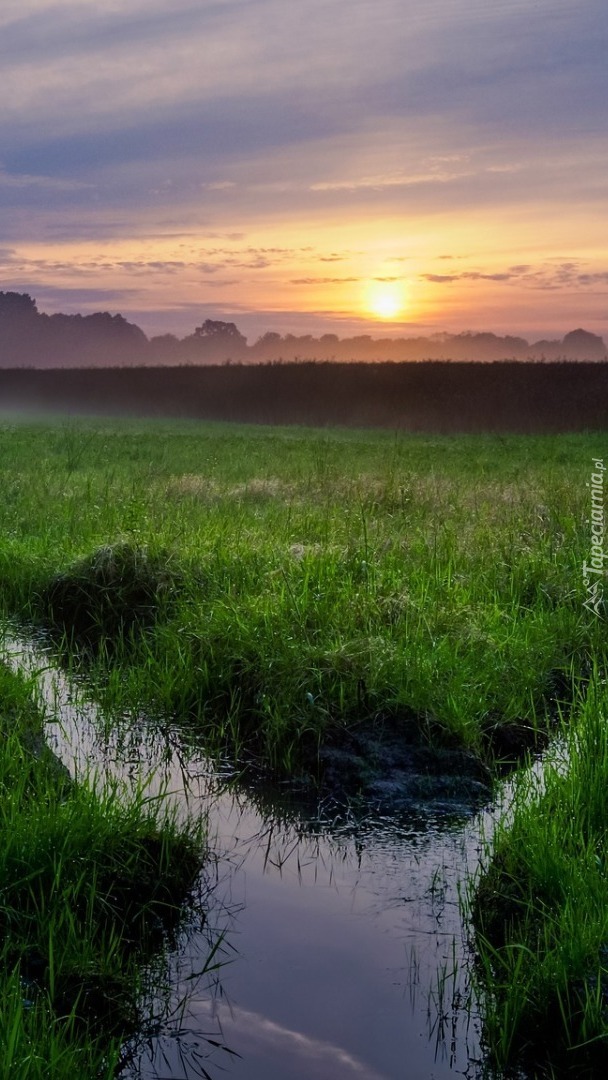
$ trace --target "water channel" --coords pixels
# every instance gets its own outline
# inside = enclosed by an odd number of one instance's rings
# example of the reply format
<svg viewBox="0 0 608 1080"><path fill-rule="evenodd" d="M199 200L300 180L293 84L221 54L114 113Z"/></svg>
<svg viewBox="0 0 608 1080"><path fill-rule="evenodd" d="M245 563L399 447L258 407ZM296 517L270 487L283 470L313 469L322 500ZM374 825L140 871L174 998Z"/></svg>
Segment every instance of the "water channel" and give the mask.
<svg viewBox="0 0 608 1080"><path fill-rule="evenodd" d="M6 635L1 657L16 670L34 675L45 710L47 742L73 775L101 786L115 782L127 792L140 785L151 798L160 793L179 817L205 816L210 854L201 872L202 918L194 911L169 959L163 991L151 990L151 1024L126 1051L123 1080L221 1080L441 1080L482 1075L478 1010L467 986L470 954L461 914L460 889L479 863L484 837L491 834L496 809L488 807L478 813L457 804L425 803L398 814L356 814L324 803L305 814L299 806L242 790L228 770L213 769L194 737L175 726L137 715L107 723L87 695L86 686L66 677L43 642ZM205 970L212 949L214 971Z"/></svg>

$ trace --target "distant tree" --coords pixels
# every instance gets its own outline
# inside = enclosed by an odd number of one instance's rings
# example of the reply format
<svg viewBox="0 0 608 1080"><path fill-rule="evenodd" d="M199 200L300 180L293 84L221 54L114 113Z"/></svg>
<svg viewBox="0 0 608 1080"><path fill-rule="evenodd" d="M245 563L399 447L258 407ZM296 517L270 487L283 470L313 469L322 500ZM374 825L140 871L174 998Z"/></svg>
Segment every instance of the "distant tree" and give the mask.
<svg viewBox="0 0 608 1080"><path fill-rule="evenodd" d="M12 292L0 292L0 363L4 366L28 364L34 364L39 361L41 349L41 319L37 310L36 303L29 295Z"/></svg>
<svg viewBox="0 0 608 1080"><path fill-rule="evenodd" d="M181 342L175 334L168 333L151 337L149 344L149 351L151 359L155 362L161 363L166 362L172 363L179 362Z"/></svg>
<svg viewBox="0 0 608 1080"><path fill-rule="evenodd" d="M169 333L155 336L150 339L150 344L154 344L160 347L174 347L179 344L179 340L176 335Z"/></svg>
<svg viewBox="0 0 608 1080"><path fill-rule="evenodd" d="M112 341L118 344L134 344L143 346L147 345L147 337L138 325L129 322L120 314L111 315L107 312L97 312L83 318L83 323L86 329L86 333L92 336L97 335L100 339L105 338L108 342Z"/></svg>
<svg viewBox="0 0 608 1080"><path fill-rule="evenodd" d="M196 337L223 344L228 343L237 347L244 348L247 346L247 340L240 332L235 323L218 320L207 319L201 326L195 328L194 333Z"/></svg>
<svg viewBox="0 0 608 1080"><path fill-rule="evenodd" d="M275 361L281 357L283 353L283 339L278 332L268 331L258 338L252 348L253 355L259 360Z"/></svg>
<svg viewBox="0 0 608 1080"><path fill-rule="evenodd" d="M580 328L565 334L562 343L565 355L577 359L606 360L606 347L603 338L586 330Z"/></svg>
<svg viewBox="0 0 608 1080"><path fill-rule="evenodd" d="M31 319L38 316L37 306L35 300L28 294L22 294L14 292L6 292L0 291L0 319L4 320L16 320Z"/></svg>
<svg viewBox="0 0 608 1080"><path fill-rule="evenodd" d="M201 326L196 327L193 334L183 339L181 344L182 352L185 362L192 363L217 363L229 359L240 359L247 353L247 339L240 332L235 323L218 320L206 319Z"/></svg>
<svg viewBox="0 0 608 1080"><path fill-rule="evenodd" d="M261 336L255 343L256 347L269 345L273 346L282 343L282 336L277 332L268 331Z"/></svg>

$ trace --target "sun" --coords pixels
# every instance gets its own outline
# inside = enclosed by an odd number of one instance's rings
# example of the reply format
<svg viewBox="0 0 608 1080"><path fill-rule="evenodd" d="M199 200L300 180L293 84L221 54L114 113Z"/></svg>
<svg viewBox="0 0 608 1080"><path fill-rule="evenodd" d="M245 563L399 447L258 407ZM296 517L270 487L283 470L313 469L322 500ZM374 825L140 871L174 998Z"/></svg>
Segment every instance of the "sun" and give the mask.
<svg viewBox="0 0 608 1080"><path fill-rule="evenodd" d="M389 292L381 291L374 297L372 305L372 310L377 317L390 320L395 318L399 313L401 309L401 305L398 297Z"/></svg>
<svg viewBox="0 0 608 1080"><path fill-rule="evenodd" d="M372 282L369 288L367 298L367 305L369 310L377 319L391 321L396 319L403 312L406 302L403 286L401 282Z"/></svg>

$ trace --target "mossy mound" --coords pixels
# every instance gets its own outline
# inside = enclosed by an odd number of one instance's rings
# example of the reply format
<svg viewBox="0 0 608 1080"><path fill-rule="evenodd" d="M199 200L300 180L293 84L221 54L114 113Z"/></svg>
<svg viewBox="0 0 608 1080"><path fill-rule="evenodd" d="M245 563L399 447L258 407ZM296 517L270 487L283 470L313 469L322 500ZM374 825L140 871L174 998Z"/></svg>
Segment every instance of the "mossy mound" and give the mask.
<svg viewBox="0 0 608 1080"><path fill-rule="evenodd" d="M128 636L132 630L151 625L162 611L170 608L185 577L171 554L165 551L152 552L146 547L119 543L101 547L54 576L40 589L39 600L44 618L55 628L85 642L95 644L101 640Z"/></svg>

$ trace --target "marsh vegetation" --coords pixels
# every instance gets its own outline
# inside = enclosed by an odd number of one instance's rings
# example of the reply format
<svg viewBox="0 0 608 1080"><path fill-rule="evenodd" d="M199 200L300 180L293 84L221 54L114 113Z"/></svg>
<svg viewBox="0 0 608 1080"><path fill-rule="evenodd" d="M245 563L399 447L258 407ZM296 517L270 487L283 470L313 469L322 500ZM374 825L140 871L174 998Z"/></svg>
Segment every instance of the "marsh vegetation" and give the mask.
<svg viewBox="0 0 608 1080"><path fill-rule="evenodd" d="M53 424L6 424L0 432L2 486L0 580L3 614L49 631L58 654L76 672L86 673L88 691L110 714L127 715L135 709L190 728L218 760L237 762L244 781L255 787L289 780L306 799L341 797L378 808L453 797L470 812L487 801L497 776L522 764L563 728L571 740L569 769L549 773L543 795L519 794L514 819L502 827L479 887L476 920L482 984L486 990L485 1036L489 1055L503 1070L531 1040L531 1017L544 1017L545 1032L561 1018L565 1046L588 1044L601 1055L608 1027L604 996L604 819L600 794L608 766L601 737L606 650L605 621L584 609L581 568L588 554L586 474L592 457L601 453L597 436L430 436L162 422L74 421ZM153 851L169 853L192 841L176 832ZM533 1052L534 1068L543 1069L543 1043ZM582 923L576 912L597 912Z"/></svg>
<svg viewBox="0 0 608 1080"><path fill-rule="evenodd" d="M6 1077L113 1077L118 1069L122 1044L142 1022L138 1010L142 965L169 940L167 936L178 924L202 858L201 829L179 829L134 790L128 800L111 788L95 793L87 784L76 784L44 743L42 720L31 700L32 686L0 666L0 773L1 797L0 894L2 1020L0 1024L1 1076Z"/></svg>

